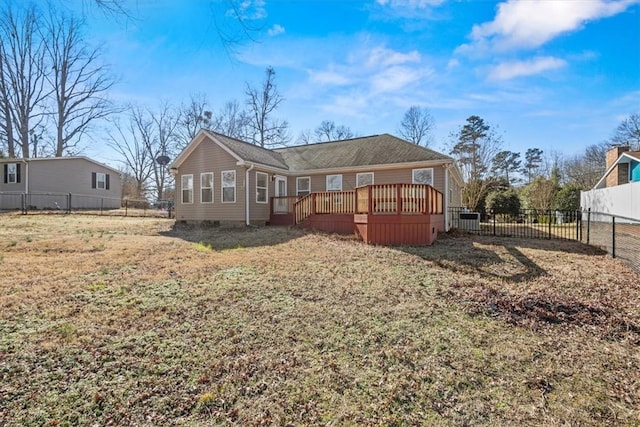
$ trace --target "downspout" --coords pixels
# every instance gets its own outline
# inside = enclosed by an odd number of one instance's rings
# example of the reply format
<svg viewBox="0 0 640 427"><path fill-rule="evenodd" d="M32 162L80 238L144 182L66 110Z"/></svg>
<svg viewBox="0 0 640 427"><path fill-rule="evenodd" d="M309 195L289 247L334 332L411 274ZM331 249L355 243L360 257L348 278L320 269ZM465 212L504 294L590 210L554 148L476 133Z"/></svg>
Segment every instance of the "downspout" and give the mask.
<svg viewBox="0 0 640 427"><path fill-rule="evenodd" d="M445 165L445 184L444 207L445 230L447 233L450 229L449 216L449 202L450 204L449 197L449 165Z"/></svg>
<svg viewBox="0 0 640 427"><path fill-rule="evenodd" d="M246 225L250 227L250 192L249 175L250 171L254 169L255 165L251 164L249 168L246 169L245 176L245 197L246 195L245 205Z"/></svg>

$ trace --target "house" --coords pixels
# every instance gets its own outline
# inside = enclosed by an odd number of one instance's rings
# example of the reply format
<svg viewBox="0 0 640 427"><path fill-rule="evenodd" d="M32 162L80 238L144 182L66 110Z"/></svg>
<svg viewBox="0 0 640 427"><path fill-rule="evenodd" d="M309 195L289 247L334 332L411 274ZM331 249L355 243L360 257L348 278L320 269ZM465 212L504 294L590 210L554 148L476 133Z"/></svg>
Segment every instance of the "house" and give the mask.
<svg viewBox="0 0 640 427"><path fill-rule="evenodd" d="M640 220L640 151L629 151L629 147L612 147L606 154L606 172L597 183L592 190L581 192L581 205L584 210L589 209L593 212L597 212Z"/></svg>
<svg viewBox="0 0 640 427"><path fill-rule="evenodd" d="M274 149L266 149L207 130L201 130L175 160L170 169L176 178L175 217L177 221L206 221L214 223L267 224L282 225L295 223L332 232L354 233L358 227L355 223L374 219L361 216L368 213L365 208L375 209L377 213L404 213L426 213L427 209L438 209L437 230L442 231L448 230L447 207L461 205L462 178L452 158L387 134ZM431 215L395 215L396 220L401 217L404 222L430 224ZM375 191L368 206L366 188ZM386 201L376 200L384 195ZM406 225L407 230L418 227ZM393 215L385 215L388 221Z"/></svg>
<svg viewBox="0 0 640 427"><path fill-rule="evenodd" d="M121 207L121 176L119 171L87 157L57 157L55 158L6 159L0 159L0 166L3 175L0 181L0 210L29 208L34 209L69 209L69 201L74 209L112 209Z"/></svg>

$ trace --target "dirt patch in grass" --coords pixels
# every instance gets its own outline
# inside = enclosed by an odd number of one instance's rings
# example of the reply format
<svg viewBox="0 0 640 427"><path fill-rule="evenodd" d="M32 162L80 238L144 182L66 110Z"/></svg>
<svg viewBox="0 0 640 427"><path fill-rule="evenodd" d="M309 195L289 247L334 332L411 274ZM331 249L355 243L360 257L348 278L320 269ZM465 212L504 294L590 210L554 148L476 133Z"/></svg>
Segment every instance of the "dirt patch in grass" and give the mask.
<svg viewBox="0 0 640 427"><path fill-rule="evenodd" d="M630 425L640 423L640 353L639 349L640 299L638 276L622 264L589 247L573 242L457 237L442 237L431 247L384 248L364 245L352 237L329 236L280 227L249 229L174 227L170 220L66 216L44 217L0 216L0 417L0 425L61 425L345 424L352 425L481 424L516 425L564 424L587 425L617 424Z"/></svg>

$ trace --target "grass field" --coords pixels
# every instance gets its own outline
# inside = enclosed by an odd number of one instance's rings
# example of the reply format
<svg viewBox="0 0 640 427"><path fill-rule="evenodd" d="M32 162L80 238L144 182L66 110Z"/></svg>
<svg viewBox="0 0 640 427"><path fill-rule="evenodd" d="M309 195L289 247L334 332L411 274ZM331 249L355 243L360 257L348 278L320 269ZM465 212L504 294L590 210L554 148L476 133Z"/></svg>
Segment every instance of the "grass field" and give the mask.
<svg viewBox="0 0 640 427"><path fill-rule="evenodd" d="M476 237L441 236L433 247L388 248L368 246L350 237L337 237L278 227L242 230L177 227L167 219L2 215L0 225L0 425L259 425L640 425L640 280L629 268L594 249L575 242Z"/></svg>

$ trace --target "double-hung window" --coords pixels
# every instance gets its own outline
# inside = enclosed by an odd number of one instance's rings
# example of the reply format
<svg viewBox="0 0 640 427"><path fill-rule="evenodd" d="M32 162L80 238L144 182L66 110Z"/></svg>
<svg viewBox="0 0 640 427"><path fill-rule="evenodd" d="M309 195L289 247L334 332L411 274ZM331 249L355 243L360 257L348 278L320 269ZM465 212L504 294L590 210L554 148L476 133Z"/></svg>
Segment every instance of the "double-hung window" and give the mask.
<svg viewBox="0 0 640 427"><path fill-rule="evenodd" d="M427 184L433 186L433 168L425 168L421 169L412 169L412 184Z"/></svg>
<svg viewBox="0 0 640 427"><path fill-rule="evenodd" d="M15 184L20 182L20 164L14 163L9 163L4 165L4 184Z"/></svg>
<svg viewBox="0 0 640 427"><path fill-rule="evenodd" d="M297 177L296 180L296 195L300 197L300 196L304 196L310 193L310 177Z"/></svg>
<svg viewBox="0 0 640 427"><path fill-rule="evenodd" d="M91 177L91 188L95 189L110 190L110 175L105 173L96 172L92 172Z"/></svg>
<svg viewBox="0 0 640 427"><path fill-rule="evenodd" d="M326 178L326 191L342 191L342 177L341 173L336 175L327 175Z"/></svg>
<svg viewBox="0 0 640 427"><path fill-rule="evenodd" d="M356 178L356 187L359 187L369 185L373 185L374 183L374 173L372 172L368 172L364 173L357 173Z"/></svg>
<svg viewBox="0 0 640 427"><path fill-rule="evenodd" d="M222 203L235 203L236 199L236 170L230 170L228 171L222 171L221 173Z"/></svg>
<svg viewBox="0 0 640 427"><path fill-rule="evenodd" d="M181 196L182 194L181 200L183 204L193 204L193 177L192 173L187 175L182 175L181 180Z"/></svg>
<svg viewBox="0 0 640 427"><path fill-rule="evenodd" d="M260 172L256 172L256 203L267 203L268 199L268 174Z"/></svg>
<svg viewBox="0 0 640 427"><path fill-rule="evenodd" d="M200 191L201 189L200 202L203 203L213 203L213 182L214 178L213 176L213 172L200 173Z"/></svg>

